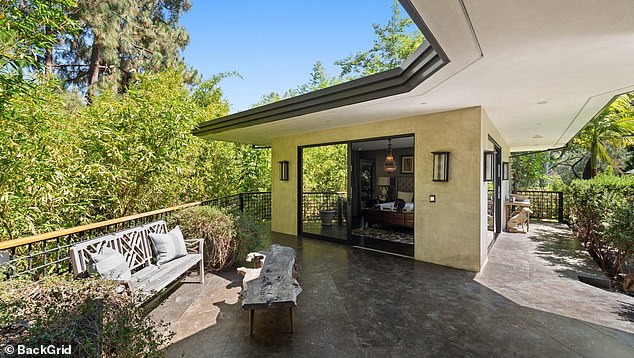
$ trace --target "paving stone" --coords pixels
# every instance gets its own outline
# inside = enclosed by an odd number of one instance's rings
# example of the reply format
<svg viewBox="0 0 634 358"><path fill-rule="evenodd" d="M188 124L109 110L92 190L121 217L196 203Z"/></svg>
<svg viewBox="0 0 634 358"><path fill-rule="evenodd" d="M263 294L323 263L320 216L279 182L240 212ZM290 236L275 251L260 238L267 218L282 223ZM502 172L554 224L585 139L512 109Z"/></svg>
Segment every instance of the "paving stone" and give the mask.
<svg viewBox="0 0 634 358"><path fill-rule="evenodd" d="M493 356L550 357L617 357L634 356L634 297L606 291L579 282L572 273L579 271L597 273L591 261L563 226L532 224L529 234L502 234L494 245L484 270L478 274L312 239L300 239L284 235L272 235L272 241L295 248L302 271L299 281L304 291L299 295L295 318L295 334L289 333L287 312L283 310L257 311L253 338L248 335L248 312L243 310L237 298L241 277L233 272L207 274L205 286L194 283L185 283L152 313L153 317L170 321L178 336L166 350L168 357L222 356L227 357L470 357Z"/></svg>

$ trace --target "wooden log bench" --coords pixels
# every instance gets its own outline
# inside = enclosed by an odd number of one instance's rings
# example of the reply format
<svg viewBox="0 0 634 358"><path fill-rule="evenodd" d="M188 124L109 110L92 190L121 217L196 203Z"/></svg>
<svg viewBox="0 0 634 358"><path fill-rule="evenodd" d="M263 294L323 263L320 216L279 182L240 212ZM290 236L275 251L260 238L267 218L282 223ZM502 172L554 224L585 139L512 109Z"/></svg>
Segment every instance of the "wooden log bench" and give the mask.
<svg viewBox="0 0 634 358"><path fill-rule="evenodd" d="M155 252L149 237L149 233L164 234L168 232L166 222L161 220L155 222L99 237L73 245L70 249L70 259L75 277L84 277L89 275L89 269L92 264L92 255L102 252L102 248L106 247L114 250L122 254L131 273L131 279L120 283L128 287L139 305L152 297L159 291L177 280L194 266L199 265L200 284L204 284L203 239L185 240L187 254L157 266Z"/></svg>
<svg viewBox="0 0 634 358"><path fill-rule="evenodd" d="M255 310L273 308L289 308L290 330L293 334L293 310L297 305L297 296L301 293L302 289L296 279L298 275L295 265L295 251L291 248L273 244L269 250L261 253L264 257L262 267L253 269L239 268L238 271L244 275L242 293L242 308L249 311L249 319L250 335L253 335Z"/></svg>

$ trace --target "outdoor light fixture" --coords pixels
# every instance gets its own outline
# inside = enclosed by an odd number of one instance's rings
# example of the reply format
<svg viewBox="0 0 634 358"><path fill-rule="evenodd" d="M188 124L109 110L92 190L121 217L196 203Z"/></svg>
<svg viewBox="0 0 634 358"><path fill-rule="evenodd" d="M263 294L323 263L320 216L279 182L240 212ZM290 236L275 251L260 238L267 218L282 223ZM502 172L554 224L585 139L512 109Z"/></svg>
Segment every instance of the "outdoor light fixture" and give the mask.
<svg viewBox="0 0 634 358"><path fill-rule="evenodd" d="M384 162L384 168L385 172L390 173L391 173L397 169L397 167L392 151L391 143L391 139L388 139L388 153Z"/></svg>
<svg viewBox="0 0 634 358"><path fill-rule="evenodd" d="M449 156L449 152L432 152L433 156L433 182L448 182Z"/></svg>
<svg viewBox="0 0 634 358"><path fill-rule="evenodd" d="M488 182L493 181L494 173L494 151L485 151L484 154L484 174L483 178L485 182Z"/></svg>
<svg viewBox="0 0 634 358"><path fill-rule="evenodd" d="M280 172L280 180L283 181L288 181L289 179L289 161L281 161L279 162Z"/></svg>
<svg viewBox="0 0 634 358"><path fill-rule="evenodd" d="M509 162L503 162L502 165L502 180L509 180Z"/></svg>

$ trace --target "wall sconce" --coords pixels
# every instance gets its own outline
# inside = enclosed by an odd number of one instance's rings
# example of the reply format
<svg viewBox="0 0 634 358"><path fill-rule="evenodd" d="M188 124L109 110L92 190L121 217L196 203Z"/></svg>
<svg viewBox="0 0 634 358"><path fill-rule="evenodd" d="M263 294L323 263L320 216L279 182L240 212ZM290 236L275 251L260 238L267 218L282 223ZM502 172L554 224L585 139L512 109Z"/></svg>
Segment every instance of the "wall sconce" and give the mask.
<svg viewBox="0 0 634 358"><path fill-rule="evenodd" d="M288 181L289 179L289 161L281 161L279 162L280 174L280 180L283 181Z"/></svg>
<svg viewBox="0 0 634 358"><path fill-rule="evenodd" d="M449 152L432 152L433 156L433 182L448 182L449 157Z"/></svg>
<svg viewBox="0 0 634 358"><path fill-rule="evenodd" d="M509 180L509 162L503 162L502 165L502 180Z"/></svg>
<svg viewBox="0 0 634 358"><path fill-rule="evenodd" d="M493 181L494 173L494 151L485 151L484 154L484 174L483 178L485 182L488 182Z"/></svg>

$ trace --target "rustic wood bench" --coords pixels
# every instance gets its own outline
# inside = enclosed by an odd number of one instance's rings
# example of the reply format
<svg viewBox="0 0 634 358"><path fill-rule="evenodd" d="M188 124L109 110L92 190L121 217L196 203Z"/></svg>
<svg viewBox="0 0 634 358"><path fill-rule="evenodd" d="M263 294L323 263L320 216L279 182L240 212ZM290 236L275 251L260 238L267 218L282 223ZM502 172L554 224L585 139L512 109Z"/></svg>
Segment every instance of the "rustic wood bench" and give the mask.
<svg viewBox="0 0 634 358"><path fill-rule="evenodd" d="M151 241L148 234L153 233L163 234L168 232L166 222L162 220L99 237L76 244L70 248L70 258L74 275L78 277L86 276L91 262L91 254L99 253L102 247L108 247L117 251L123 255L132 274L132 278L124 283L140 304L153 296L159 291L177 280L190 269L198 264L199 266L200 283L204 284L203 239L193 240L185 240L188 254L168 262L158 267L155 263L156 259L153 250Z"/></svg>
<svg viewBox="0 0 634 358"><path fill-rule="evenodd" d="M296 279L298 275L295 266L295 251L291 248L278 245L272 245L270 249L262 253L265 258L262 268L248 269L241 268L237 270L245 275L243 282L243 289L241 294L243 298L242 308L249 311L249 319L250 335L253 335L253 330L255 314L255 310L271 308L289 308L290 326L291 334L293 331L293 308L297 306L297 296L301 293L302 289Z"/></svg>

